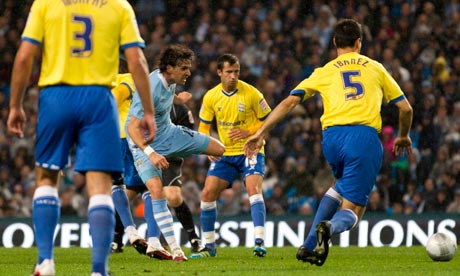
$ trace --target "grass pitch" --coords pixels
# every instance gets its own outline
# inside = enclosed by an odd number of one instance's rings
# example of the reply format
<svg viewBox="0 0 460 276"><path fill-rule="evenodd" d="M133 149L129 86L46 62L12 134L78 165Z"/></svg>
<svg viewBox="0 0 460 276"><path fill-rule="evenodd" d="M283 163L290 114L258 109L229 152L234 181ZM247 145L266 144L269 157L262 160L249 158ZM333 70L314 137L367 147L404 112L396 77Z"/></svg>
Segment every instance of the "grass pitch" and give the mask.
<svg viewBox="0 0 460 276"><path fill-rule="evenodd" d="M124 248L124 253L110 255L110 270L113 276L154 275L236 275L240 276L251 275L269 276L274 275L322 275L418 275L460 275L460 254L457 252L453 260L449 262L434 262L427 255L424 247L420 246L391 248L387 247L376 248L372 247L361 248L354 246L346 248L335 246L331 247L327 261L322 267L313 266L296 260L295 255L298 248L292 247L274 248L268 248L268 255L264 258L252 256L252 248L239 247L235 248L218 248L216 257L198 260L190 258L188 262L178 263L170 261L161 261L138 254L133 247L128 246ZM76 248L55 248L56 276L77 276L90 274L90 249ZM31 275L37 252L36 248L25 249L21 248L0 248L0 276ZM190 248L183 248L186 254L190 253Z"/></svg>

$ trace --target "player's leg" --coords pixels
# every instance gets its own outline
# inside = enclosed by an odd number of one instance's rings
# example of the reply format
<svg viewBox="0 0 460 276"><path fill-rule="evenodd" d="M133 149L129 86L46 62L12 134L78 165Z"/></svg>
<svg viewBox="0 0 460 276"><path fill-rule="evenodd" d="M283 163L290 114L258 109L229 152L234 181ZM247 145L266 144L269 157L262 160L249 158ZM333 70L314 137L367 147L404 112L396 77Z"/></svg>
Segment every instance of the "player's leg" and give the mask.
<svg viewBox="0 0 460 276"><path fill-rule="evenodd" d="M251 209L251 216L253 221L254 227L254 234L255 242L254 255L261 257L265 256L267 252L265 248L263 247L265 235L265 228L266 210L264 201L262 193L262 182L263 178L259 175L252 175L247 177L245 181L250 203Z"/></svg>
<svg viewBox="0 0 460 276"><path fill-rule="evenodd" d="M186 261L187 259L184 254L179 245L174 235L173 226L173 218L171 213L167 205L167 201L165 197L164 198L162 183L159 176L154 176L156 177L151 178L146 181L146 185L149 190L152 200L152 207L155 220L161 231L165 239L170 247L173 254L173 261Z"/></svg>
<svg viewBox="0 0 460 276"><path fill-rule="evenodd" d="M201 240L197 233L196 234L194 219L193 220L193 215L188 205L182 199L182 203L178 206L174 208L177 217L184 229L188 236L188 239L190 243L192 252L198 252L202 249Z"/></svg>
<svg viewBox="0 0 460 276"><path fill-rule="evenodd" d="M127 234L129 241L138 252L145 255L148 245L144 238L139 235L134 222L130 206L130 202L142 192L146 189L144 183L140 178L134 166L134 160L126 139L124 138L120 140L123 158L124 170L124 177L118 182L118 186L112 188L112 195L117 212L119 213L125 227L124 232Z"/></svg>
<svg viewBox="0 0 460 276"><path fill-rule="evenodd" d="M299 249L297 255L297 259L300 260L307 261L307 255L311 255L311 254L316 246L317 240L316 227L321 221L326 220L330 220L340 207L342 202L342 198L331 186L321 200L316 213L314 217L312 225L306 239L303 244Z"/></svg>
<svg viewBox="0 0 460 276"><path fill-rule="evenodd" d="M87 191L89 198L88 215L88 219L92 241L92 271L104 275L103 273L107 273L108 265L108 257L110 253L112 239L114 230L115 220L114 207L111 195L111 176L110 174L98 171L89 171L86 173Z"/></svg>
<svg viewBox="0 0 460 276"><path fill-rule="evenodd" d="M33 210L32 215L38 253L38 260L37 265L34 270L34 275L46 274L47 275L54 275L55 271L54 264L54 256L53 252L54 244L54 232L60 216L59 200L58 191L56 187L59 177L59 171L51 171L37 167L36 169L37 187L34 193L33 200Z"/></svg>
<svg viewBox="0 0 460 276"><path fill-rule="evenodd" d="M69 152L74 142L74 132L76 119L73 111L75 102L79 102L72 99L74 95L73 90L67 87L54 86L43 89L40 96L35 150L36 172L36 187L33 198L32 206L33 210L32 215L36 240L38 251L38 262L34 271L34 275L55 275L55 270L53 257L54 232L60 216L59 199L57 187L59 180L59 170L65 167L68 163ZM53 109L52 113L48 112ZM50 166L53 170L49 170Z"/></svg>
<svg viewBox="0 0 460 276"><path fill-rule="evenodd" d="M115 219L113 201L111 195L112 173L121 173L123 168L116 103L112 94L108 88L98 86L76 87L75 95L76 99L68 99L80 104L85 107L78 109L78 117L83 127L78 130L75 161L75 171L86 172L87 191L89 196L88 219L92 243L92 273L108 274L108 260L111 249L111 243L114 231ZM72 112L76 112L75 108Z"/></svg>
<svg viewBox="0 0 460 276"><path fill-rule="evenodd" d="M328 255L329 241L331 236L349 230L357 225L365 210L369 195L374 185L376 177L380 169L383 155L382 147L377 132L372 128L364 126L355 126L351 127L340 127L336 129L337 133L340 137L336 137L341 143L339 148L337 148L343 161L343 174L336 182L334 188L343 198L340 211L336 212L330 220L323 220L316 226L317 242L316 246L313 252L317 259L316 264L323 265Z"/></svg>
<svg viewBox="0 0 460 276"><path fill-rule="evenodd" d="M202 248L200 239L195 230L195 226L192 213L188 206L183 199L181 192L181 188L177 186L169 186L164 188L165 194L168 201L168 205L173 208L174 208L177 219L179 220L188 236L188 239L190 243L192 248L192 252L199 252Z"/></svg>
<svg viewBox="0 0 460 276"><path fill-rule="evenodd" d="M254 226L255 242L255 246L253 250L254 255L260 257L264 257L268 251L263 247L265 235L265 230L266 210L262 190L262 184L263 180L265 163L263 154L259 153L256 157L249 159L244 156L241 156L241 163L244 180L250 203L251 209L251 214Z"/></svg>
<svg viewBox="0 0 460 276"><path fill-rule="evenodd" d="M144 202L144 216L147 223L148 237L148 247L146 253L149 257L158 259L163 260L171 260L172 256L162 245L160 241L161 232L155 220L154 216L151 196L149 191L145 191L142 195Z"/></svg>
<svg viewBox="0 0 460 276"><path fill-rule="evenodd" d="M127 195L126 192L126 188L124 184L119 184L117 185L113 185L112 188L112 196L115 206L117 213L118 213L125 228L130 227L130 226L135 229L135 226L134 221L132 217L129 200Z"/></svg>
<svg viewBox="0 0 460 276"><path fill-rule="evenodd" d="M124 227L124 232L126 232L128 236L130 242L141 254L145 254L145 250L139 251L135 244L139 244L142 239L138 234L131 212L130 206L130 202L128 198L126 189L125 185L112 185L112 197L116 210L119 215Z"/></svg>
<svg viewBox="0 0 460 276"><path fill-rule="evenodd" d="M206 178L204 187L202 191L201 198L201 212L200 217L203 237L205 242L205 246L200 252L191 254L190 257L195 258L214 257L216 254L216 245L215 230L214 226L217 218L217 200L223 190L229 186L229 182L228 181L213 175L209 175L209 171ZM216 165L212 168L215 169ZM222 162L222 160L218 162Z"/></svg>
<svg viewBox="0 0 460 276"><path fill-rule="evenodd" d="M163 182L164 186L163 189L166 197L168 201L168 205L174 209L177 218L180 222L187 235L192 248L192 252L199 252L202 248L200 239L195 230L195 226L192 214L188 206L184 201L182 195L182 183L180 179L182 172L183 158L168 158L169 164L169 168L163 171Z"/></svg>

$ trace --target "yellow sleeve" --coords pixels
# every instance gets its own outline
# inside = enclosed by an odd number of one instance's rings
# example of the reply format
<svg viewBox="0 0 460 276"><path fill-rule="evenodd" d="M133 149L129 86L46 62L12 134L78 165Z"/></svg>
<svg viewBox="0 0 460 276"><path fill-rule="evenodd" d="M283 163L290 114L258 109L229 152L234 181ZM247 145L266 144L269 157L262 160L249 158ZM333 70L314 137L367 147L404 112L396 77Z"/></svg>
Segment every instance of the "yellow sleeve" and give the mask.
<svg viewBox="0 0 460 276"><path fill-rule="evenodd" d="M122 82L112 89L112 92L116 100L118 108L119 107L120 107L123 102L131 96L129 85L126 83Z"/></svg>
<svg viewBox="0 0 460 276"><path fill-rule="evenodd" d="M198 129L198 132L208 135L210 135L211 125L212 124L203 123L205 122L200 122Z"/></svg>

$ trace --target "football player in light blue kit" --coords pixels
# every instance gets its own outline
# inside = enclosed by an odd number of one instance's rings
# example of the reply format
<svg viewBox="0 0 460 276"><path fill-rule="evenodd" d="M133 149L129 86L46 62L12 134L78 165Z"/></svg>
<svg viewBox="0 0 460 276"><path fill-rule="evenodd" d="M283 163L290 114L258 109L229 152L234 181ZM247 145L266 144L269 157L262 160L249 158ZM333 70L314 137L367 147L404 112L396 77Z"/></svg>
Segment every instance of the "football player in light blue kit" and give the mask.
<svg viewBox="0 0 460 276"><path fill-rule="evenodd" d="M159 57L159 68L150 74L151 92L155 108L155 117L157 125L157 135L154 141L148 146L144 145L144 133L140 124L143 113L143 109L139 97L135 94L130 108L126 125L129 146L133 155L135 165L139 175L146 185L151 194L154 217L172 252L173 261L186 261L187 259L176 241L173 230L173 218L168 208L166 199L163 191L162 170L168 168L169 164L166 157L185 157L195 154L204 154L217 157L221 156L225 150L224 146L216 139L181 126L176 126L171 122L170 113L175 95L175 83L184 84L191 73L193 51L183 46L173 45L166 48Z"/></svg>

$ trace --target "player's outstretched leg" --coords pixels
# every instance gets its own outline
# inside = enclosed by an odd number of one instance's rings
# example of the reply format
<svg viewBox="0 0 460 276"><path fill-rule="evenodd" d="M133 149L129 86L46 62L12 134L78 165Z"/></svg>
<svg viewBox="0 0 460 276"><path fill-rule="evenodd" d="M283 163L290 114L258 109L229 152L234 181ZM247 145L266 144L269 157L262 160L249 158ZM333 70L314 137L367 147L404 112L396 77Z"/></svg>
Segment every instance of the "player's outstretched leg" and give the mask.
<svg viewBox="0 0 460 276"><path fill-rule="evenodd" d="M328 221L322 221L317 225L316 229L317 237L317 244L314 250L313 249L313 253L317 259L316 263L315 264L319 266L322 266L326 260L328 255L329 247L329 243L331 235L331 223Z"/></svg>

